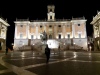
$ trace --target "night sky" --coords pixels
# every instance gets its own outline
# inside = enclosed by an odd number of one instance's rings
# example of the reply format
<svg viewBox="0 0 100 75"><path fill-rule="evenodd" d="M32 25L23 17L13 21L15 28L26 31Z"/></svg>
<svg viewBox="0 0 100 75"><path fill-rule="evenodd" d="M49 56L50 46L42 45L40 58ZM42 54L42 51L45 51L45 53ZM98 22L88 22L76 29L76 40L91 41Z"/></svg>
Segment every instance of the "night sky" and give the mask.
<svg viewBox="0 0 100 75"><path fill-rule="evenodd" d="M51 1L43 0L38 0L34 1L36 0L28 1L30 0L26 1L24 0L22 1L14 0L10 2L5 1L7 2L1 2L0 5L0 16L4 18L5 20L7 17L8 22L10 25L10 27L8 27L7 36L7 45L11 45L12 42L13 44L14 36L14 29L15 31L14 20L15 22L16 18L21 19L25 19L29 18L30 20L34 20L38 19L41 20L47 18L47 5L52 4L56 5L55 6L55 15L56 19L64 19L62 18L69 19L78 17L82 17L84 16L87 20L86 24L87 34L89 36L91 36L93 32L92 25L90 25L91 20L92 22L93 15L94 17L97 13L97 10L100 11L100 5L98 1L97 3L92 1L89 3L86 1L81 1L83 0L78 1L74 0L76 1L61 0L57 1L59 0L49 0Z"/></svg>

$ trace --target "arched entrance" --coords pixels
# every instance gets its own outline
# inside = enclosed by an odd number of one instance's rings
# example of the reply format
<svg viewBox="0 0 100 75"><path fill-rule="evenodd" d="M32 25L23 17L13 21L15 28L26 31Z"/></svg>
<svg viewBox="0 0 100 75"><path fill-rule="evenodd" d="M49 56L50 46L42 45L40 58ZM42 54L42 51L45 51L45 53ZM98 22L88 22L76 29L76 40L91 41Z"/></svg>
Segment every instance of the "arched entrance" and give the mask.
<svg viewBox="0 0 100 75"><path fill-rule="evenodd" d="M61 39L61 34L60 35L59 33L58 38Z"/></svg>
<svg viewBox="0 0 100 75"><path fill-rule="evenodd" d="M49 38L50 39L52 39L52 35L50 33Z"/></svg>

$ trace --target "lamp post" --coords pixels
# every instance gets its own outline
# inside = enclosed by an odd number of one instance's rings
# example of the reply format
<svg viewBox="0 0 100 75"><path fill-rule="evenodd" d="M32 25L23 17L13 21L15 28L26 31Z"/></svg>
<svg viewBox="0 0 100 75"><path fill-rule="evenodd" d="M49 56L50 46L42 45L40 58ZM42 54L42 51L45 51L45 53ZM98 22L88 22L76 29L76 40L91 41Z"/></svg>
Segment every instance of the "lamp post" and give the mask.
<svg viewBox="0 0 100 75"><path fill-rule="evenodd" d="M75 42L74 44L74 51L75 49Z"/></svg>
<svg viewBox="0 0 100 75"><path fill-rule="evenodd" d="M24 49L24 42L23 44L23 51Z"/></svg>
<svg viewBox="0 0 100 75"><path fill-rule="evenodd" d="M90 49L90 43L88 43L88 52Z"/></svg>
<svg viewBox="0 0 100 75"><path fill-rule="evenodd" d="M64 48L63 48L65 51L65 42L64 44Z"/></svg>
<svg viewBox="0 0 100 75"><path fill-rule="evenodd" d="M90 50L91 52L91 48L92 48L90 45Z"/></svg>
<svg viewBox="0 0 100 75"><path fill-rule="evenodd" d="M13 49L14 44L12 42L11 46L12 44L12 51Z"/></svg>

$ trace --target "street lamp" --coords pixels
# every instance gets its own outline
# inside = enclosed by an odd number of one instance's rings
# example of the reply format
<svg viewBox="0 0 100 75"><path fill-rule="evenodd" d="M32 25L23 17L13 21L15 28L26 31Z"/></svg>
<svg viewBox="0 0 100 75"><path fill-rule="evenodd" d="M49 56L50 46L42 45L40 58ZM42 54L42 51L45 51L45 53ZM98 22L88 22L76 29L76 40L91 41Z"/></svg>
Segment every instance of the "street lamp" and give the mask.
<svg viewBox="0 0 100 75"><path fill-rule="evenodd" d="M74 51L75 49L75 42L74 44Z"/></svg>
<svg viewBox="0 0 100 75"><path fill-rule="evenodd" d="M12 47L14 45L12 42Z"/></svg>
<svg viewBox="0 0 100 75"><path fill-rule="evenodd" d="M90 50L90 43L88 41L88 50Z"/></svg>
<svg viewBox="0 0 100 75"><path fill-rule="evenodd" d="M65 42L64 44L64 48L62 49L65 49Z"/></svg>
<svg viewBox="0 0 100 75"><path fill-rule="evenodd" d="M14 44L12 42L11 46L12 44L12 51L13 49Z"/></svg>
<svg viewBox="0 0 100 75"><path fill-rule="evenodd" d="M24 42L23 44L23 51L24 49Z"/></svg>

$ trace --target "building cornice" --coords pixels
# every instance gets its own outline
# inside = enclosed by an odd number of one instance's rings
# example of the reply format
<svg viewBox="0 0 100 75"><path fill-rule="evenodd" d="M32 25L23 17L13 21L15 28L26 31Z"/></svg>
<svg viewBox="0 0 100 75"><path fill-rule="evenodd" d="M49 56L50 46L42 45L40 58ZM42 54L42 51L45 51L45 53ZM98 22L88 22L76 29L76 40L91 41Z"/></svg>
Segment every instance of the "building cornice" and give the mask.
<svg viewBox="0 0 100 75"><path fill-rule="evenodd" d="M71 20L71 22L86 22L88 20Z"/></svg>
<svg viewBox="0 0 100 75"><path fill-rule="evenodd" d="M64 23L77 22L84 22L88 20L73 20L67 21L69 20L63 20L63 19L60 21L61 20L57 21L59 20L51 21L42 21L38 20L34 21L36 20L32 21L14 21L14 23L36 23L34 24L41 23Z"/></svg>
<svg viewBox="0 0 100 75"><path fill-rule="evenodd" d="M93 18L92 22L89 24L93 24L92 25L96 23L100 18L100 12L98 12L98 14L94 17Z"/></svg>
<svg viewBox="0 0 100 75"><path fill-rule="evenodd" d="M0 18L0 23L1 21L4 25L9 26L10 26L7 22Z"/></svg>
<svg viewBox="0 0 100 75"><path fill-rule="evenodd" d="M30 21L14 21L14 23L30 23Z"/></svg>

